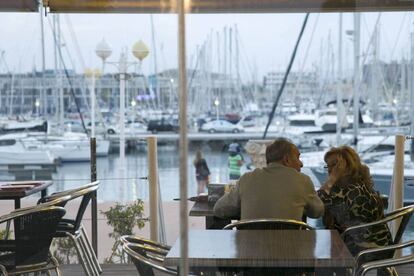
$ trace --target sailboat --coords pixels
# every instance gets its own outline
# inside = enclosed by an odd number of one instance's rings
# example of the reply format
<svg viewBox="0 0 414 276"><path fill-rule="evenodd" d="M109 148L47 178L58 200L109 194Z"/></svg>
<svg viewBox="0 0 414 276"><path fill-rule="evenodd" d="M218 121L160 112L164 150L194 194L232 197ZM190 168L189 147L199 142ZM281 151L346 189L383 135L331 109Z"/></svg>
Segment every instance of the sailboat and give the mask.
<svg viewBox="0 0 414 276"><path fill-rule="evenodd" d="M90 161L90 142L88 136L83 133L76 133L66 132L61 135L50 135L31 133L22 134L20 138L23 143L32 149L36 149L50 152L62 162L69 162ZM96 147L96 155L99 157L107 156L109 152L110 142L107 140L97 138Z"/></svg>
<svg viewBox="0 0 414 276"><path fill-rule="evenodd" d="M55 164L56 158L50 151L36 147L33 147L29 144L23 143L22 138L26 137L26 133L13 133L0 136L0 165L8 165L12 164L17 165L24 165L28 164L33 165L48 165Z"/></svg>

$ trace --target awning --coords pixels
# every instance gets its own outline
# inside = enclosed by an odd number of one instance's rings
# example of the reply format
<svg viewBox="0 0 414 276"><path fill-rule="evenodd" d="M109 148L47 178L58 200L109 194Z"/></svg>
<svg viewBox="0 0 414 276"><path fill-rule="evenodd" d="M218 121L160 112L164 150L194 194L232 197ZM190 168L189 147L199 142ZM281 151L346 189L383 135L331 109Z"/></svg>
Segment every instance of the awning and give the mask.
<svg viewBox="0 0 414 276"><path fill-rule="evenodd" d="M186 5L190 13L275 13L279 12L283 13L304 12L328 12L381 11L405 11L414 10L414 0L310 0L192 0L187 0ZM50 12L75 13L176 13L176 0L110 0L44 0L46 6L50 7Z"/></svg>
<svg viewBox="0 0 414 276"><path fill-rule="evenodd" d="M0 0L0 12L38 12L38 1L36 0Z"/></svg>

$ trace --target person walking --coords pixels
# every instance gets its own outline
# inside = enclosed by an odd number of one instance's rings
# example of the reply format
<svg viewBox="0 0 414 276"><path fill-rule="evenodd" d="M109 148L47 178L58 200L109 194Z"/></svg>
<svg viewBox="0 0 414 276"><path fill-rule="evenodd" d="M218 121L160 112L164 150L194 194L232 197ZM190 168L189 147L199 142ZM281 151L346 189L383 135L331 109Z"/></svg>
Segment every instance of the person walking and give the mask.
<svg viewBox="0 0 414 276"><path fill-rule="evenodd" d="M239 179L241 175L241 171L240 170L244 162L243 158L238 147L239 147L239 145L235 143L233 143L229 145L228 169L229 167L229 179L232 180L237 180Z"/></svg>
<svg viewBox="0 0 414 276"><path fill-rule="evenodd" d="M208 184L210 172L209 168L206 161L203 157L202 153L199 149L196 153L196 154L195 158L193 162L196 171L197 189L197 193L198 195L204 192L205 192L206 186Z"/></svg>

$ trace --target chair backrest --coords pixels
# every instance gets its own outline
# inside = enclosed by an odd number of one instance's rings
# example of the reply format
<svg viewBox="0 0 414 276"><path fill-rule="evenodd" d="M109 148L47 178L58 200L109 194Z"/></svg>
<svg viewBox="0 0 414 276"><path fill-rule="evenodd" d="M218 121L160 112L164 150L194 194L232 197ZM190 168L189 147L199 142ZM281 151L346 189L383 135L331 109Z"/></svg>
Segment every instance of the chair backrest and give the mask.
<svg viewBox="0 0 414 276"><path fill-rule="evenodd" d="M125 236L121 236L120 241L123 244L128 243L137 244L148 245L162 249L166 251L167 253L171 248L171 246L164 244L159 243L155 241L144 238L139 236L131 235L123 235Z"/></svg>
<svg viewBox="0 0 414 276"><path fill-rule="evenodd" d="M158 248L154 246L140 244L138 243L129 243L127 242L122 245L123 249L131 259L136 267L139 273L139 275L154 276L154 269L171 275L178 275L177 271L167 267L163 266L162 262L168 252L161 248Z"/></svg>
<svg viewBox="0 0 414 276"><path fill-rule="evenodd" d="M345 239L350 235L352 235L353 231L360 231L364 229L367 231L371 228L376 227L380 225L386 225L387 223L401 219L401 221L393 239L392 244L398 244L401 240L402 236L409 221L414 211L414 205L411 205L398 209L386 214L384 218L378 221L373 222L349 227L342 233L342 237Z"/></svg>
<svg viewBox="0 0 414 276"><path fill-rule="evenodd" d="M245 229L252 230L277 230L287 229L310 230L314 230L314 228L307 224L301 221L292 220L278 219L252 219L250 220L241 220L227 225L222 229L228 229L247 230Z"/></svg>
<svg viewBox="0 0 414 276"><path fill-rule="evenodd" d="M401 218L401 221L393 239L393 244L398 244L401 240L402 236L404 233L405 229L408 224L410 219L413 214L414 210L414 205L410 205L393 211L385 215L385 219L390 218L394 220L394 219Z"/></svg>
<svg viewBox="0 0 414 276"><path fill-rule="evenodd" d="M40 208L35 206L31 209L27 209L20 212L14 212L0 218L0 223L12 221L14 222L14 232L16 248L16 266L30 265L43 263L47 261L50 246L58 224L66 212L64 208L55 206L51 206Z"/></svg>
<svg viewBox="0 0 414 276"><path fill-rule="evenodd" d="M75 231L79 230L82 220L83 216L90 201L92 197L94 192L98 189L99 185L99 181L96 181L85 185L78 188L68 190L56 193L44 198L43 201L46 202L53 200L57 200L60 198L70 196L70 200L69 201L77 198L82 197L74 222ZM64 206L68 201L65 201Z"/></svg>

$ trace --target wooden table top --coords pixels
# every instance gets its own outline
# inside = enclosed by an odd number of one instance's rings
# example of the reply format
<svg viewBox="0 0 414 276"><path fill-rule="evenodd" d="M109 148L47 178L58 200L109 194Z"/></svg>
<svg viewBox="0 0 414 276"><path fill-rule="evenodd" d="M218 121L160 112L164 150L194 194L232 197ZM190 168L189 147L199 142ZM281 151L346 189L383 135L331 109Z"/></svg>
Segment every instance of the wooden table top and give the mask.
<svg viewBox="0 0 414 276"><path fill-rule="evenodd" d="M191 209L189 215L192 216L214 216L213 207L214 209L214 204L210 204L207 202L195 202L195 203Z"/></svg>
<svg viewBox="0 0 414 276"><path fill-rule="evenodd" d="M41 191L44 190L51 185L52 185L52 181L15 181L17 182L10 181L12 182L6 182L0 183L0 199L15 199L22 198ZM16 188L13 188L1 189L1 187L5 185L9 186L16 185ZM28 185L33 184L33 187L25 187L19 188L19 184L24 185Z"/></svg>
<svg viewBox="0 0 414 276"><path fill-rule="evenodd" d="M190 230L188 234L189 246L189 265L193 267L245 267L314 268L338 268L353 267L354 263L354 259L337 232L332 230L316 230L312 231L298 230ZM169 266L178 266L180 261L180 240L178 239L168 254L164 261L164 265Z"/></svg>

